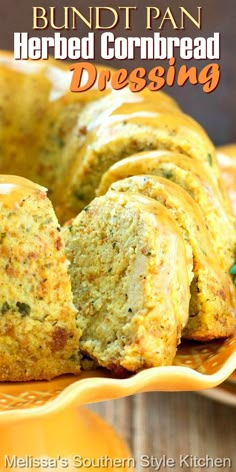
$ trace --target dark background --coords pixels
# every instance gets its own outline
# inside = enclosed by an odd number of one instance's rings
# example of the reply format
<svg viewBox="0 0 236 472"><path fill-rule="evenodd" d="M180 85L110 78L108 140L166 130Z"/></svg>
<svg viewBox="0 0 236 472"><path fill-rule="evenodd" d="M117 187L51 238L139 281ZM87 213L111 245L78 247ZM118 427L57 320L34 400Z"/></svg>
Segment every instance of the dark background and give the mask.
<svg viewBox="0 0 236 472"><path fill-rule="evenodd" d="M175 86L171 88L165 86L163 90L176 98L184 110L200 122L216 144L221 144L236 141L236 97L235 86L236 64L235 60L236 46L236 0L183 0L179 1L173 0L146 1L138 0L121 0L117 2L111 0L95 1L73 0L69 1L53 0L0 0L0 49L13 49L13 35L14 31L27 32L32 36L49 36L56 31L48 29L43 31L32 31L32 6L57 6L57 23L60 25L62 6L74 6L87 15L89 6L137 6L139 11L135 15L135 21L132 31L125 31L121 22L114 31L117 36L134 35L152 35L152 31L145 31L142 11L145 6L157 6L163 13L168 5L178 18L179 14L178 6L184 6L195 18L197 6L203 6L203 15L202 30L200 31L188 22L184 31L173 31L172 27L165 26L161 32L157 27L153 31L160 31L162 35L203 36L207 37L218 31L221 33L221 81L216 90L208 95L203 92L201 85L194 86L187 84L182 88ZM142 65L138 58L136 61L115 61L111 64L117 67L125 67L132 69L136 66ZM89 32L86 26L79 22L79 29L66 33L61 30L62 35L83 36ZM157 61L142 61L143 66L148 70L157 65ZM196 65L200 70L208 61L197 61ZM189 61L185 64L189 66L195 61ZM96 62L107 63L98 59ZM99 49L96 55L99 59ZM101 32L97 32L98 37Z"/></svg>

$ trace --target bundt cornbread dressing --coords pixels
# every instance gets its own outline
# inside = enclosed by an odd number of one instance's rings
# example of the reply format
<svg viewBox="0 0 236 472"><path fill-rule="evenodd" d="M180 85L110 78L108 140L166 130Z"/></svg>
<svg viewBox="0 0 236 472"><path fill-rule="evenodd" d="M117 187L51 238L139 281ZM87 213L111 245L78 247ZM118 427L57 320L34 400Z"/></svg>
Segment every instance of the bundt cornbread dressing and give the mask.
<svg viewBox="0 0 236 472"><path fill-rule="evenodd" d="M163 206L151 199L134 194L111 192L105 196L95 199L69 224L63 229L67 256L70 261L69 271L71 278L75 304L80 314L79 323L82 333L80 344L82 352L94 358L100 365L109 369L119 376L124 370L137 371L144 368L172 364L176 351L176 347L180 340L182 328L187 324L190 294L189 288L192 264L192 258L187 256L184 241L175 222Z"/></svg>
<svg viewBox="0 0 236 472"><path fill-rule="evenodd" d="M71 283L68 273L68 265L57 219L44 188L18 177L1 176L0 181L0 240L2 277L0 283L0 380L48 379L64 373L78 373L81 365L91 366L93 361L82 360L84 354L119 375L125 370L136 371L146 367L171 364L183 329L184 336L191 339L206 340L231 334L235 305L229 269L235 261L235 223L220 175L214 147L201 127L189 117L183 114L177 104L162 92L153 93L146 89L136 95L126 90L100 92L95 88L81 94L69 93L71 75L67 65L53 61L14 61L12 54L0 53L0 173L20 175L47 187L60 222L76 217L64 230L68 255L71 262L70 271L77 312L72 302ZM97 187L101 196L113 181L142 173L150 174L149 183L131 181L115 184L116 190L91 202ZM162 182L152 175L158 175L174 182ZM191 284L190 319L187 325L190 290ZM89 203L88 207L76 218L77 213ZM235 182L231 179L231 197Z"/></svg>
<svg viewBox="0 0 236 472"><path fill-rule="evenodd" d="M212 246L212 239L205 223L199 207L187 192L174 183L160 177L144 175L140 175L118 181L111 186L111 191L140 193L162 203L168 210L177 223L183 236L186 245L190 245L192 250L193 258L193 266L194 278L191 285L191 295L189 317L188 323L182 334L182 337L195 340L206 341L216 338L226 337L234 333L236 326L236 298L235 289L228 273L224 273Z"/></svg>
<svg viewBox="0 0 236 472"><path fill-rule="evenodd" d="M103 176L97 191L97 195L101 195L106 192L113 182L127 177L141 174L158 175L175 183L187 191L199 206L209 229L212 239L213 250L221 262L224 271L227 272L235 261L236 245L236 228L235 223L229 203L223 196L212 179L210 173L207 173L201 162L197 161L193 163L191 159L183 155L165 151L153 151L151 152L143 152L122 160L111 167Z"/></svg>
<svg viewBox="0 0 236 472"><path fill-rule="evenodd" d="M80 331L76 323L77 313L72 301L71 285L68 273L68 263L64 251L64 244L60 231L60 227L50 202L47 198L45 189L23 178L11 176L0 176L0 268L1 272L0 285L0 381L24 381L34 379L50 379L58 375L66 373L79 373L80 365L78 352Z"/></svg>

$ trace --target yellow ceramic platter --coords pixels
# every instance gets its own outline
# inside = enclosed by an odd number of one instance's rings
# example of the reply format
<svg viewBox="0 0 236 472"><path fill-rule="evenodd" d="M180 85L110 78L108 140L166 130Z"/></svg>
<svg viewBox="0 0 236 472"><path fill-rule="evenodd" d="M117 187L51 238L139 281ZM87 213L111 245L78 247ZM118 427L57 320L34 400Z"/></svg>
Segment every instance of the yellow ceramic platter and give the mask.
<svg viewBox="0 0 236 472"><path fill-rule="evenodd" d="M22 457L45 458L54 458L60 456L70 462L69 472L77 469L73 466L73 458L79 455L86 457L90 460L107 456L112 464L105 469L109 471L114 470L113 459L119 458L123 461L120 471L132 470L132 465L129 461L130 454L125 444L110 427L94 414L78 406L93 402L118 398L141 392L153 391L157 390L162 391L195 390L208 389L221 383L232 374L236 366L236 336L223 341L213 342L205 344L183 343L180 347L173 366L148 369L125 379L119 379L111 378L107 372L100 370L77 376L62 376L48 382L8 383L0 383L0 429L1 447L0 462L0 470L4 470L6 456L12 457L16 455ZM24 470L44 470L34 468L30 466ZM62 470L59 464L54 470ZM103 465L95 470L103 470ZM84 472L87 467L79 467ZM16 467L12 470L22 470Z"/></svg>

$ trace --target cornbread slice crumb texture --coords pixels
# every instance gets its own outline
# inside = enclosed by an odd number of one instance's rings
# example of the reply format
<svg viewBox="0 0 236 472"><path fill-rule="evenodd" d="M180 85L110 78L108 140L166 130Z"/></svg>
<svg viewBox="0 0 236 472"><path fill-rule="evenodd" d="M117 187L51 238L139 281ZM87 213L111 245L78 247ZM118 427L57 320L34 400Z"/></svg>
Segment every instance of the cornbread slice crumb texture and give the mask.
<svg viewBox="0 0 236 472"><path fill-rule="evenodd" d="M183 333L183 337L196 340L207 341L216 338L225 337L233 334L236 327L236 294L234 286L229 273L225 273L219 263L218 256L213 249L211 235L205 223L199 207L189 194L178 185L163 178L154 176L140 175L118 181L111 186L112 191L141 193L158 201L164 205L178 224L186 245L191 247L193 256L193 264L194 278L191 285L190 315L188 323Z"/></svg>
<svg viewBox="0 0 236 472"><path fill-rule="evenodd" d="M80 330L76 325L77 312L72 302L71 286L68 271L68 262L65 256L64 245L57 220L50 202L46 196L46 190L23 178L11 176L0 176L0 269L1 273L0 284L0 381L24 381L32 379L48 379L64 373L76 373L80 371L78 352Z"/></svg>
<svg viewBox="0 0 236 472"><path fill-rule="evenodd" d="M183 327L187 324L190 295L190 277L184 241L175 222L164 207L150 198L128 193L109 192L109 195L95 199L69 224L63 228L66 246L66 253L71 263L69 269L71 277L75 304L80 314L79 321L82 332L80 347L82 352L94 358L100 365L112 370L114 374L119 375L125 370L136 371L144 368L172 364Z"/></svg>

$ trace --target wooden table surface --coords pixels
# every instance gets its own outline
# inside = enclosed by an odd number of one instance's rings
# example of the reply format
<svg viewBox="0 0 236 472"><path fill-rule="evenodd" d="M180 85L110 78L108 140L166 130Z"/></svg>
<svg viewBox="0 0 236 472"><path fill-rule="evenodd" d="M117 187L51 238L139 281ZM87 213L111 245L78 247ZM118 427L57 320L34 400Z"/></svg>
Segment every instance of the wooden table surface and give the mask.
<svg viewBox="0 0 236 472"><path fill-rule="evenodd" d="M162 393L157 392L136 395L128 398L91 405L89 408L98 413L117 430L127 442L137 463L136 471L147 470L154 471L156 467L152 466L147 468L138 464L142 455L158 457L166 456L175 460L177 464L175 468L161 467L160 471L190 471L199 472L199 470L224 471L236 471L236 408L227 406L194 393L185 392L171 393ZM194 466L194 463L189 466L179 466L179 456L188 454L198 457L230 458L231 463L230 467L216 467L201 468Z"/></svg>

